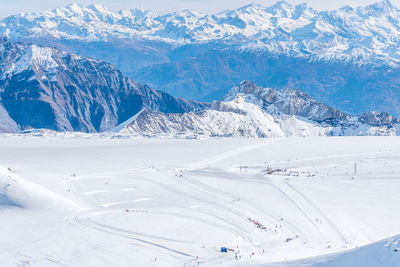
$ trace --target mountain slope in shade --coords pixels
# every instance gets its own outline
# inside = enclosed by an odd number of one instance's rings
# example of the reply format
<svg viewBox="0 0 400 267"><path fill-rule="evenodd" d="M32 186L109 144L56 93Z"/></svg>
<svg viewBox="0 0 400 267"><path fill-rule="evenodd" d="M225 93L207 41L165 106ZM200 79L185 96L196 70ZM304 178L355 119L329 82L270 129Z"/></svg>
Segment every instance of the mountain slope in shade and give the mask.
<svg viewBox="0 0 400 267"><path fill-rule="evenodd" d="M3 106L0 105L0 132L15 132L19 130L19 128L17 124L15 122L9 115L8 113Z"/></svg>
<svg viewBox="0 0 400 267"><path fill-rule="evenodd" d="M108 63L73 55L51 48L11 42L3 38L0 42L0 102L1 106L0 115L2 122L2 131L14 131L18 129L35 128L44 128L62 131L76 131L93 132L109 130L126 120L144 108L162 112L183 112L203 108L205 104L178 99L163 92L153 90L146 86L136 83L125 76Z"/></svg>
<svg viewBox="0 0 400 267"><path fill-rule="evenodd" d="M108 62L134 80L179 97L202 101L220 100L230 88L244 80L252 80L263 86L269 86L277 89L298 88L319 101L356 115L369 110L385 111L400 116L400 68L399 39L400 10L386 0L371 5L359 7L348 6L332 11L317 11L304 4L294 5L281 1L270 7L254 4L210 15L204 15L188 10L158 16L146 10L137 9L113 12L99 5L84 6L76 4L46 12L24 13L0 19L0 33L14 41L23 41L35 44L55 47L63 51Z"/></svg>
<svg viewBox="0 0 400 267"><path fill-rule="evenodd" d="M296 89L290 89L279 91L269 88L262 88L249 81L244 81L237 87L232 88L222 102L214 102L209 109L198 112L192 112L180 114L165 114L157 112L142 112L120 131L124 133L132 133L148 135L166 135L175 136L179 135L190 136L216 136L251 137L264 138L269 137L304 136L342 136L365 135L400 135L400 125L398 120L386 113L369 112L358 116L351 116L318 102L309 96Z"/></svg>
<svg viewBox="0 0 400 267"><path fill-rule="evenodd" d="M215 102L211 109L198 112L192 112L180 114L168 114L153 112L143 112L132 122L119 132L124 133L131 133L142 134L152 136L160 134L174 136L179 135L221 137L248 137L263 138L293 136L315 136L326 135L325 129L292 117L278 117L272 116L264 112L257 106L253 104L245 102L241 96L229 102Z"/></svg>
<svg viewBox="0 0 400 267"><path fill-rule="evenodd" d="M244 81L237 87L233 87L224 98L224 101L229 101L239 96L245 97L245 102L254 103L267 113L277 115L284 115L297 116L321 124L335 126L339 124L349 124L356 120L360 123L375 126L381 126L392 127L400 122L399 119L392 116L386 112L381 113L373 111L363 113L358 116L349 115L334 108L317 101L309 95L297 89L276 90L271 88L264 88L255 84L250 81Z"/></svg>
<svg viewBox="0 0 400 267"><path fill-rule="evenodd" d="M138 82L146 82L153 88L162 89L174 95L194 99L200 99L204 101L220 100L230 89L244 80L251 80L260 85L277 89L296 88L312 96L320 102L324 103L350 113L356 114L371 110L384 111L400 116L400 67L380 67L332 61L311 61L307 59L282 55L277 56L261 52L239 51L228 49L222 51L218 50L201 54L194 57L175 62L155 65L140 69L132 74Z"/></svg>
<svg viewBox="0 0 400 267"><path fill-rule="evenodd" d="M287 89L279 91L271 88L265 88L256 86L255 84L249 81L243 81L239 87L235 87L230 90L223 100L228 101L234 99L238 94L245 96L247 102L252 102L256 103L266 111L271 114L282 115L280 114L290 115L294 115L306 118L313 121L320 123L326 122L331 123L335 123L348 119L349 116L333 108L318 102L313 98L297 89Z"/></svg>

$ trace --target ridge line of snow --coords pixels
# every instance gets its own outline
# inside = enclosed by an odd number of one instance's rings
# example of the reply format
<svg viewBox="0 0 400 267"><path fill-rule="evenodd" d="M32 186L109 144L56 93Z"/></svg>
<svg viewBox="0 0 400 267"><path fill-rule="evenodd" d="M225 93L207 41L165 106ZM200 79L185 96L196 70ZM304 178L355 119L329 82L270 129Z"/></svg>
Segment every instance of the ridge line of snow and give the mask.
<svg viewBox="0 0 400 267"><path fill-rule="evenodd" d="M42 209L43 208L58 208L70 210L71 209L79 209L78 205L69 199L63 197L49 190L38 184L21 178L10 170L0 166L0 194L4 195L12 202L24 208Z"/></svg>
<svg viewBox="0 0 400 267"><path fill-rule="evenodd" d="M113 132L119 132L125 128L135 120L142 112L146 110L145 108L141 109L140 111L130 118L122 123L118 125L110 131Z"/></svg>

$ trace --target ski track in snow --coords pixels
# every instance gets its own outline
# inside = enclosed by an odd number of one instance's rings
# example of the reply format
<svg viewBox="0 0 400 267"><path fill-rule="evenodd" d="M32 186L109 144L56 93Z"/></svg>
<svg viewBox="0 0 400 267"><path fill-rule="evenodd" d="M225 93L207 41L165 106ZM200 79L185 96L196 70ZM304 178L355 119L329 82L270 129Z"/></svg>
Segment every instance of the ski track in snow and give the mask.
<svg viewBox="0 0 400 267"><path fill-rule="evenodd" d="M254 144L243 146L233 150L226 152L220 154L200 161L195 163L191 164L185 168L184 169L188 171L193 171L197 169L200 169L207 166L211 164L231 157L236 156L242 153L247 152L267 145L282 139L278 139L276 138L274 139L267 140L263 141L260 141Z"/></svg>
<svg viewBox="0 0 400 267"><path fill-rule="evenodd" d="M141 238L137 238L142 234L138 233L135 233L119 228L104 224L100 224L95 221L96 216L99 212L85 209L74 215L66 217L65 222L74 223L94 229L127 238L181 255L194 259L194 256L184 252L175 250L157 243ZM243 146L191 164L184 169L187 171L193 171L208 165L252 150L258 148L259 148L270 144L280 139L270 139L272 140L261 141L254 144ZM87 174L81 177L75 177L71 179L66 179L66 181L72 181L75 182L86 179L95 179L101 177L106 177L112 175L133 173L146 169L144 168L138 168L134 170L116 172L96 173ZM70 182L67 187L77 196L76 198L81 199L82 196L96 194L106 194L116 192L114 191L96 191L79 193ZM150 198L144 198L140 199L107 203L100 205L104 208L110 208L119 205L152 200ZM233 216L238 217L244 221L247 217L242 214L238 214L238 210L231 210L223 205L218 205L223 209L230 212ZM246 233L246 229L245 229L239 225L230 225L234 227L232 230L246 239L246 236L242 233ZM227 223L233 223L220 216L215 214L209 213L208 214ZM216 203L209 201L203 196L199 201L218 206ZM220 197L216 194L208 193L205 189L205 193L211 194L215 199ZM185 192L179 192L175 190L171 190L175 193L183 195ZM274 222L278 223L277 218ZM167 187L167 185L162 185Z"/></svg>
<svg viewBox="0 0 400 267"><path fill-rule="evenodd" d="M331 221L319 208L315 205L303 194L297 190L291 185L287 182L282 180L283 183L285 184L292 190L302 197L306 203L301 203L306 205L303 206L309 206L311 209L314 216L316 215L318 219L323 218L323 222L328 222L328 228L331 228L329 232L331 232L329 233L335 232L339 238L339 242L344 243L345 245L349 244L349 243L343 234Z"/></svg>
<svg viewBox="0 0 400 267"><path fill-rule="evenodd" d="M155 247L159 249L167 250L174 253L188 257L194 257L184 252L178 251L168 247L140 238L134 237L134 235L139 235L136 233L132 233L129 231L119 228L107 225L97 223L94 219L97 214L105 213L109 213L111 211L105 212L91 211L89 212L84 210L80 213L75 214L71 216L65 217L65 221L69 223L76 224L103 232L111 234L120 236L126 238Z"/></svg>
<svg viewBox="0 0 400 267"><path fill-rule="evenodd" d="M230 195L223 191L210 186L208 186L195 179L187 178L186 181L196 187L197 190L202 190L203 194L207 194L214 198L221 200L230 201L238 196L234 195ZM263 208L252 202L246 199L241 199L240 203L236 205L241 205L245 206L246 210L250 211L251 210L265 214L270 220L270 224L280 225L280 216L269 213ZM288 229L284 229L283 233L289 236L301 231L296 227L287 223L286 222L284 226ZM234 216L238 216L242 219L247 219L248 217L237 209L229 209L228 207L224 207L225 209L230 211Z"/></svg>
<svg viewBox="0 0 400 267"><path fill-rule="evenodd" d="M97 194L105 194L114 193L125 192L138 190L135 188L125 188L127 189L113 190L103 190L91 191L82 193L82 195L87 196L89 196Z"/></svg>
<svg viewBox="0 0 400 267"><path fill-rule="evenodd" d="M318 241L323 245L340 244L347 245L348 242L343 235L321 211L306 198L303 194L296 190L282 177L269 177L274 187L288 198L304 215L320 234L322 239ZM73 216L73 221L83 226L123 237L183 256L188 257L195 258L194 256L184 252L176 250L148 240L142 234L133 232L120 228L95 222L96 215L106 213L95 211L84 211L79 215ZM189 172L194 172L219 161L236 156L249 151L263 147L279 140L278 138L240 147L227 152L222 153L186 166L183 170ZM184 179L189 183L195 186L206 194L211 196L215 199L220 199L225 193L220 190L216 190L203 184L195 179ZM106 177L112 175L134 173L147 168L138 168L134 170L116 172L98 173L87 174L82 177L73 179L75 182L84 179L94 179L100 177ZM115 202L103 204L100 206L108 208L124 204L153 200L150 198L144 198L140 199ZM286 222L282 223L287 230L282 232L288 236L298 233L304 234L305 241L309 242L309 237L298 229L293 229L291 225ZM248 217L235 210L230 209L223 205L219 205L223 209L242 219ZM373 154L377 153L355 153L351 154L329 156L329 158L338 158ZM328 158L327 156L305 158L298 160L295 162L320 160ZM82 195L103 194L111 193L114 191L94 191L82 193ZM274 215L268 214L272 222L276 224L280 224L278 216ZM246 230L237 225L238 229L237 233L241 233L245 239ZM323 223L315 223L316 218L323 219ZM211 213L207 213L222 220L224 218ZM249 203L248 208L255 207L254 203ZM210 202L204 198L200 200L204 202ZM160 239L160 237L153 236L152 238ZM128 190L118 190L122 192ZM181 194L184 192L174 192ZM143 238L136 237L141 235ZM219 206L214 203L213 205ZM79 192L74 193L79 194Z"/></svg>
<svg viewBox="0 0 400 267"><path fill-rule="evenodd" d="M308 193L303 192L288 180L293 178L288 176L268 175L261 172L254 173L252 165L248 166L250 173L243 173L215 172L210 166L231 158L242 158L242 162L247 162L245 154L263 150L267 151L268 146L283 139L270 139L244 145L185 165L181 168L140 166L127 168L119 162L119 171L100 171L83 173L62 178L62 183L68 197L83 208L78 211L68 214L64 219L66 225L81 228L87 228L123 242L127 242L138 249L155 250L154 254L163 255L170 260L168 265L176 266L178 262L184 266L194 266L201 262L203 266L232 265L237 264L227 255L210 254L198 260L194 247L200 247L203 241L190 240L179 236L162 235L157 232L151 233L143 229L132 228L127 222L119 223L122 218L130 218L131 214L142 220L137 214L145 214L151 216L165 215L165 221L172 217L178 220L185 220L215 229L219 232L232 234L241 241L241 250L245 253L262 250L265 245L259 240L268 240L274 246L290 247L302 242L311 248L318 248L320 252L325 248L323 254L328 254L332 245L332 252L339 252L355 243L330 219L329 211L324 211L309 198ZM283 220L279 212L267 208L250 197L240 195L218 184L228 180L248 183L253 185L268 186L274 189L286 201L299 211L308 225L299 225L289 219ZM283 166L303 164L301 168L309 168L308 161L315 165L317 161L339 162L378 156L384 159L395 161L397 157L392 157L393 150L381 150L374 152L360 152L331 155L305 157L297 159L269 161L269 163ZM12 249L4 249L1 254L9 257L24 258L24 264L40 264L45 260L49 263L70 266L66 261L50 254L44 258L36 258L29 255L17 256ZM158 208L150 203L160 203L162 195L177 196L186 201L171 209ZM247 221L250 216L256 219L260 217L262 222L269 227L280 225L279 232L267 231L263 232ZM57 239L53 237L46 242L38 241L24 247L24 251L28 251L37 246L49 246ZM142 194L145 187L158 188L160 195L149 192L148 196ZM386 246L389 251L394 245L400 242L400 238L393 238ZM298 239L291 243L285 244L282 239L299 235ZM107 190L99 185L111 180ZM215 184L209 184L210 180L220 180ZM83 236L78 242L88 242ZM118 177L118 183L114 183L113 177ZM216 249L208 245L205 249ZM67 249L72 244L64 244ZM92 252L101 254L102 250ZM295 260L300 256L293 256ZM240 198L238 202L233 201Z"/></svg>
<svg viewBox="0 0 400 267"><path fill-rule="evenodd" d="M110 207L117 206L123 204L139 202L152 200L152 198L140 198L142 199L137 199L133 200L123 201L108 203L102 205L102 207L108 208Z"/></svg>
<svg viewBox="0 0 400 267"><path fill-rule="evenodd" d="M348 244L342 233L337 230L333 225L327 217L319 210L303 195L296 190L285 181L285 178L279 177L270 177L271 181L272 181L275 188L281 192L300 210L309 221L318 231L323 239L321 240L323 244L330 244L332 243L336 245L341 244ZM324 221L320 221L322 217Z"/></svg>

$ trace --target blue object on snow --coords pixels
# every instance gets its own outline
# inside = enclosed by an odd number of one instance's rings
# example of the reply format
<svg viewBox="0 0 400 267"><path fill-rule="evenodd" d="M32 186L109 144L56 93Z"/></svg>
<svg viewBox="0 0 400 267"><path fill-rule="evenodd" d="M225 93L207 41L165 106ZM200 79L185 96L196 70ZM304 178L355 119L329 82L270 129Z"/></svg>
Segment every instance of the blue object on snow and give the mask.
<svg viewBox="0 0 400 267"><path fill-rule="evenodd" d="M227 248L225 247L221 247L221 252L226 253L227 253Z"/></svg>

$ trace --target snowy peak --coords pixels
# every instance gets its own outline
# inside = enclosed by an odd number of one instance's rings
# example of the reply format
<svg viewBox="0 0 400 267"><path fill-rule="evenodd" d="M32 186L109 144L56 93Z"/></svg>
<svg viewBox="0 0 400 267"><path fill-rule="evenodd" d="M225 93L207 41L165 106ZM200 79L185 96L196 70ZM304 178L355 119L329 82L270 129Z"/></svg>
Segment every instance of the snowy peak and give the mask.
<svg viewBox="0 0 400 267"><path fill-rule="evenodd" d="M364 113L358 116L352 116L319 102L307 94L297 89L291 89L277 90L270 88L265 88L256 85L250 81L244 81L237 87L233 87L224 98L223 101L234 101L237 99L243 99L247 102L256 104L267 113L277 115L294 115L310 121L313 121L319 124L335 126L352 124L356 121L362 124L379 127L387 127L391 128L400 123L399 119L392 116L386 112L380 113L372 111Z"/></svg>
<svg viewBox="0 0 400 267"><path fill-rule="evenodd" d="M180 12L175 12L167 14L166 15L155 18L156 20L167 27L171 27L171 26L179 28L192 28L190 27L194 25L198 25L200 26L201 24L199 20L201 19L202 15L192 10L187 9Z"/></svg>
<svg viewBox="0 0 400 267"><path fill-rule="evenodd" d="M73 3L68 5L67 5L64 10L67 10L71 12L71 14L76 14L83 15L83 9L85 8L78 3Z"/></svg>
<svg viewBox="0 0 400 267"><path fill-rule="evenodd" d="M271 88L265 88L256 86L253 82L247 81L243 81L239 86L231 89L224 98L224 101L229 101L236 98L238 96L243 96L248 102L255 103L268 113L280 115L296 115L320 123L336 124L340 121L347 119L348 115L345 114L335 109L318 102L310 96L297 89L287 89L278 91Z"/></svg>
<svg viewBox="0 0 400 267"><path fill-rule="evenodd" d="M101 5L96 4L92 4L86 7L78 3L73 3L60 10L67 11L71 14L70 15L83 17L85 14L90 13L102 16L107 15L109 15L114 14L105 7Z"/></svg>
<svg viewBox="0 0 400 267"><path fill-rule="evenodd" d="M263 89L261 87L257 87L253 82L249 81L245 80L247 81L242 81L238 87L233 87L227 94L223 99L223 101L229 101L233 99L239 94L255 94L261 90Z"/></svg>
<svg viewBox="0 0 400 267"><path fill-rule="evenodd" d="M388 13L399 10L393 5L392 4L390 0L380 0L382 1L373 4L366 7L364 8L367 10L383 13Z"/></svg>
<svg viewBox="0 0 400 267"><path fill-rule="evenodd" d="M96 4L91 4L93 5L89 5L87 8L92 10L99 14L108 14L111 12L108 9L101 5Z"/></svg>
<svg viewBox="0 0 400 267"><path fill-rule="evenodd" d="M294 5L281 1L270 7L265 7L259 4L252 4L233 10L229 10L213 15L203 15L191 10L187 10L156 16L145 10L138 9L113 12L100 5L83 6L78 4L73 4L48 12L21 14L5 18L0 21L0 35L8 36L14 40L33 39L42 37L59 39L61 38L88 41L103 41L119 39L137 39L162 41L178 45L211 42L220 42L245 50L261 50L276 54L287 54L299 57L307 57L317 60L328 60L353 61L359 64L373 64L398 65L400 61L400 54L396 52L400 42L400 10L385 0L368 6L353 8L348 6L334 11L316 11L305 4Z"/></svg>
<svg viewBox="0 0 400 267"><path fill-rule="evenodd" d="M237 87L233 88L228 96L222 101L213 102L209 109L195 112L176 114L167 114L156 112L144 111L123 126L118 128L123 133L131 133L152 136L161 136L159 135L194 137L198 136L241 137L267 138L272 137L299 136L324 136L379 135L400 135L400 125L398 120L385 113L380 114L373 112L364 114L359 117L346 115L334 109L315 101L307 95L296 89L290 89L279 91L269 88L257 87L253 82L245 81Z"/></svg>
<svg viewBox="0 0 400 267"><path fill-rule="evenodd" d="M138 116L129 124L121 130L121 133L131 133L152 136L166 135L173 136L188 136L192 137L199 136L222 137L242 137L265 138L291 136L298 136L319 135L319 130L322 134L325 130L315 128L310 124L304 123L294 118L290 118L284 119L276 118L264 112L256 105L246 102L242 97L237 97L235 100L226 102L215 102L210 109L197 112L192 112L180 114L165 114L157 112L143 112ZM312 133L302 131L304 126L310 128ZM288 127L289 123L294 127ZM290 128L291 130L285 131Z"/></svg>
<svg viewBox="0 0 400 267"><path fill-rule="evenodd" d="M308 9L308 5L304 3L299 5L293 5L288 3L284 1L280 1L278 2L272 6L266 9L266 11L270 13L274 16L276 17L287 18L300 17L303 12ZM312 10L311 7L310 10Z"/></svg>
<svg viewBox="0 0 400 267"><path fill-rule="evenodd" d="M42 47L35 45L31 45L13 44L5 38L0 39L0 66L1 74L0 78L4 79L9 76L12 76L30 69L38 70L39 69L48 72L49 74L54 73L54 71L59 65L56 60L55 49L46 47Z"/></svg>
<svg viewBox="0 0 400 267"><path fill-rule="evenodd" d="M148 17L152 17L154 16L151 11L144 8L134 8L136 9L132 9L122 10L117 13L122 17L139 18Z"/></svg>
<svg viewBox="0 0 400 267"><path fill-rule="evenodd" d="M80 57L52 48L10 42L2 38L0 44L0 130L13 132L17 129L43 128L61 131L74 131L95 132L109 130L131 117L144 108L162 112L183 112L205 108L206 104L176 98L163 92L153 90L148 87L137 83L126 77L111 65L101 61Z"/></svg>
<svg viewBox="0 0 400 267"><path fill-rule="evenodd" d="M368 112L364 113L359 116L359 120L360 122L375 126L392 126L395 124L400 123L400 119L396 118L385 112L381 113L375 112Z"/></svg>
<svg viewBox="0 0 400 267"><path fill-rule="evenodd" d="M68 5L64 8L58 8L52 11L55 13L55 14L62 17L62 16L69 17L83 17L84 15L85 8L79 4L77 3L73 3ZM34 16L38 13L31 13L32 16Z"/></svg>
<svg viewBox="0 0 400 267"><path fill-rule="evenodd" d="M110 23L114 23L117 18L118 20L118 15L112 12L105 7L100 5L94 4L85 7L77 3L73 3L64 8L54 10L53 13L59 15L61 19L66 20L70 18L76 19L84 21L100 21Z"/></svg>

